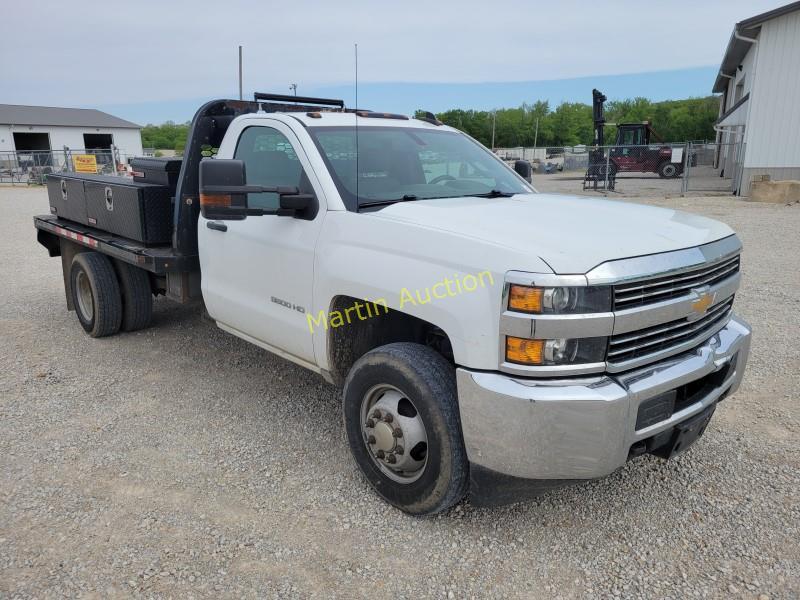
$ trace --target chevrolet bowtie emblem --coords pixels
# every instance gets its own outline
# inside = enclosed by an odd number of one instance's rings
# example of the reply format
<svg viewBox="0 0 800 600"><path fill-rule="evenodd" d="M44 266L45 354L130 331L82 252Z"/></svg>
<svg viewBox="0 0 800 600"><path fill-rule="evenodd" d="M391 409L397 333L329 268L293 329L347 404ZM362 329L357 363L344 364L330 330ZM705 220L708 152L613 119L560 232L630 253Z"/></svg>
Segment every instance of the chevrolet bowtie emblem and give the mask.
<svg viewBox="0 0 800 600"><path fill-rule="evenodd" d="M699 315L704 314L707 310L714 302L715 294L707 291L697 292L698 298L691 303L692 310Z"/></svg>

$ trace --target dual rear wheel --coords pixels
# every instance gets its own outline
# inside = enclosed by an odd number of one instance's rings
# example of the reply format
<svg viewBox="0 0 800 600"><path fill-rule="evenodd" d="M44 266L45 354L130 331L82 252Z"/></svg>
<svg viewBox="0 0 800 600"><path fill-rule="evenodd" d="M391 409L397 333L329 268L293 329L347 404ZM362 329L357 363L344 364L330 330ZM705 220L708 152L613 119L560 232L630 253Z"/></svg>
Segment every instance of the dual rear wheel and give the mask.
<svg viewBox="0 0 800 600"><path fill-rule="evenodd" d="M74 256L70 270L69 278L71 298L79 321L84 330L92 337L103 337L115 334L119 331L134 331L146 327L151 320L153 301L148 274L143 270L119 261L113 261L106 256L96 252L82 252Z"/></svg>

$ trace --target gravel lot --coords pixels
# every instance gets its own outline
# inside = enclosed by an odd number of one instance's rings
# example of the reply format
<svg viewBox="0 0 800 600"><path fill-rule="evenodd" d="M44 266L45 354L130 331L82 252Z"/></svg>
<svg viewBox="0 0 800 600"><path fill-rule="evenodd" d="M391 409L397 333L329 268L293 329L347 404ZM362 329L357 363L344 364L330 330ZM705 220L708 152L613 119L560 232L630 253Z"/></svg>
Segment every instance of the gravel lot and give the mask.
<svg viewBox="0 0 800 600"><path fill-rule="evenodd" d="M489 510L463 504L445 515L426 520L408 517L382 503L370 490L352 464L341 427L339 391L312 374L218 330L199 310L158 300L151 329L95 341L86 336L64 303L60 263L36 243L30 216L47 212L44 189L0 188L5 233L0 240L0 576L1 597L406 597L711 597L784 598L800 596L800 382L800 300L800 205L760 205L726 197L661 199L652 203L703 213L731 224L744 239L744 285L737 297L738 312L756 329L750 366L741 390L721 404L706 435L686 456L670 462L644 456L607 478L551 493L534 502Z"/></svg>

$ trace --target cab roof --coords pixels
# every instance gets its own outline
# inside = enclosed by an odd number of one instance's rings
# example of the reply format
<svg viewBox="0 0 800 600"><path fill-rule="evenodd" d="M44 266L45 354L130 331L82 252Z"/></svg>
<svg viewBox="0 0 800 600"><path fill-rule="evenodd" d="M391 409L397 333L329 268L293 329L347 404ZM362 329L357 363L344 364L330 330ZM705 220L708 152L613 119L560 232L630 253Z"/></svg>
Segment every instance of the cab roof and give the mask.
<svg viewBox="0 0 800 600"><path fill-rule="evenodd" d="M379 126L384 127L407 127L425 129L450 129L449 127L434 124L423 120L400 115L367 111L344 112L334 111L310 111L308 112L291 112L279 113L295 118L307 127L332 127L353 126L357 122L359 127Z"/></svg>
<svg viewBox="0 0 800 600"><path fill-rule="evenodd" d="M438 128L444 125L429 111L420 119L393 113L384 113L361 109L347 109L343 100L256 92L252 104L258 107L256 115L268 113L285 115L295 119L307 127L331 127L352 126L357 122L359 127L379 126L396 126L422 128Z"/></svg>

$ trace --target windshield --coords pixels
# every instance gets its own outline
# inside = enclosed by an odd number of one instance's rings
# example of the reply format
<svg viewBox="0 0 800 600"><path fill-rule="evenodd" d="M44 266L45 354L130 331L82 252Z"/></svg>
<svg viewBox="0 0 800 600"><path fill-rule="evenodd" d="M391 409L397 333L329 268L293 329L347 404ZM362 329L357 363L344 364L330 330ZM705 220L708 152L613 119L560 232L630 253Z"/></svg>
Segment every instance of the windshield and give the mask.
<svg viewBox="0 0 800 600"><path fill-rule="evenodd" d="M467 136L454 132L405 127L360 127L358 131L358 162L356 158L356 131L354 126L340 127L312 127L308 130L325 160L347 208L353 211L362 206L377 205L398 201L485 195L489 196L534 193L532 189L485 148ZM359 166L356 179L356 161Z"/></svg>

